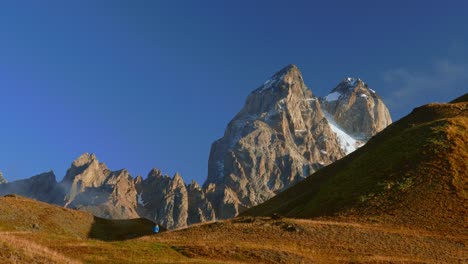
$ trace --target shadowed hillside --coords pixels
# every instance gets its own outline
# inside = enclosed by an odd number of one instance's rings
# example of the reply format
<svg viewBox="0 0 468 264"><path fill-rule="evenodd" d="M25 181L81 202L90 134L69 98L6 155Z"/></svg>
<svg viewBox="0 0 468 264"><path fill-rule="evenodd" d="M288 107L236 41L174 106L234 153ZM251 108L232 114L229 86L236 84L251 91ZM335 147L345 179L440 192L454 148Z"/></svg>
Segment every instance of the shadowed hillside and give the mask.
<svg viewBox="0 0 468 264"><path fill-rule="evenodd" d="M467 162L468 158L468 111L467 94L447 104L430 104L414 109L412 113L393 124L370 140L365 146L348 156L326 167L309 177L305 181L294 186L270 200L245 212L244 215L267 216L276 213L289 217L302 218L340 216L375 221L417 226L427 229L461 231L466 232L466 225L468 190Z"/></svg>

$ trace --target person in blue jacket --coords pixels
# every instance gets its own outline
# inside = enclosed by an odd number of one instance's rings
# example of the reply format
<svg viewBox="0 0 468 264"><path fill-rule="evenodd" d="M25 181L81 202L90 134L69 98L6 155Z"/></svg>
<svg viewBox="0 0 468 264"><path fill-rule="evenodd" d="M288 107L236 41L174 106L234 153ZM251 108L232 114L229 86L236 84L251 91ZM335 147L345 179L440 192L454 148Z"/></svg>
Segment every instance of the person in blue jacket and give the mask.
<svg viewBox="0 0 468 264"><path fill-rule="evenodd" d="M159 233L159 226L160 225L156 224L153 229L154 234L155 233Z"/></svg>

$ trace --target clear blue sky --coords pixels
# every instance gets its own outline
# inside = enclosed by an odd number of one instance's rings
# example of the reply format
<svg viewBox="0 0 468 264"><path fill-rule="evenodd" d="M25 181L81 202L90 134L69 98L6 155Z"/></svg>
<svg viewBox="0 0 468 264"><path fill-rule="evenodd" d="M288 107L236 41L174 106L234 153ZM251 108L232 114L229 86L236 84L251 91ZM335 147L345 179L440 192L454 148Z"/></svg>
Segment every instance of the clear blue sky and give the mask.
<svg viewBox="0 0 468 264"><path fill-rule="evenodd" d="M112 169L127 168L132 175L145 175L153 166L172 176L177 170L188 181L195 179L202 184L207 174L207 162L211 143L222 136L226 125L241 108L248 94L283 66L292 63L299 66L307 84L317 96L324 96L341 80L347 76L361 77L384 98L394 119L398 119L420 104L433 101L446 101L468 91L468 1L167 1L18 1L0 2L0 169L10 181L53 169L60 180L72 161L83 152L93 152Z"/></svg>

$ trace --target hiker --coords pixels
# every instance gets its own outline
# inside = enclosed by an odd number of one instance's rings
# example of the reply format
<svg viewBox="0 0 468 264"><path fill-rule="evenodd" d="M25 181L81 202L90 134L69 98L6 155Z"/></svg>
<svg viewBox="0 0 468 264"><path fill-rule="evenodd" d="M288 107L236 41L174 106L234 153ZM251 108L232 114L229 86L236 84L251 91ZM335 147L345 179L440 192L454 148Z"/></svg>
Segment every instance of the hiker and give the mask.
<svg viewBox="0 0 468 264"><path fill-rule="evenodd" d="M159 226L160 225L156 224L153 229L154 234L155 233L159 233Z"/></svg>

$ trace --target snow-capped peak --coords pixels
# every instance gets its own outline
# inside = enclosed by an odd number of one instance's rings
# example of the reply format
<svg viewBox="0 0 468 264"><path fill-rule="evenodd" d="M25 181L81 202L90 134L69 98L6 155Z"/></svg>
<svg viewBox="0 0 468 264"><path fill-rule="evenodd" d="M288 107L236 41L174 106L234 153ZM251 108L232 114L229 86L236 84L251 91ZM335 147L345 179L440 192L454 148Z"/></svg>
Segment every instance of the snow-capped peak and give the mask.
<svg viewBox="0 0 468 264"><path fill-rule="evenodd" d="M265 81L263 85L258 89L253 92L262 92L271 88L275 85L281 80L283 79L285 74L284 73L280 75L278 74L276 74L269 79Z"/></svg>
<svg viewBox="0 0 468 264"><path fill-rule="evenodd" d="M359 88L368 89L371 93L375 93L376 92L370 89L369 89L367 85L362 79L353 77L347 77L341 81L331 92L330 94L332 94L336 92L339 93L344 94L348 94L351 92L356 92L359 91L354 88ZM329 100L327 97L328 101L332 101L333 100Z"/></svg>
<svg viewBox="0 0 468 264"><path fill-rule="evenodd" d="M348 77L345 79L345 83L346 82L348 87L350 88L354 88L357 84L358 81L362 81L361 80L353 77Z"/></svg>
<svg viewBox="0 0 468 264"><path fill-rule="evenodd" d="M260 93L270 89L274 87L279 83L282 81L290 84L292 78L299 78L300 81L302 81L302 76L297 66L290 64L285 67L279 71L275 73L272 77L265 81L262 86L252 92L255 93Z"/></svg>

